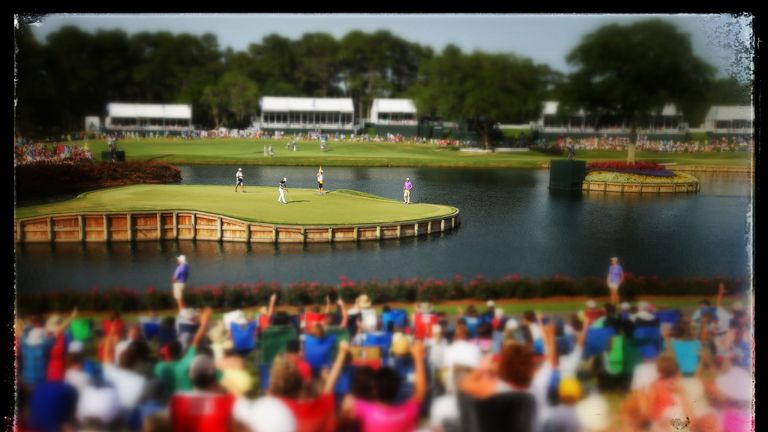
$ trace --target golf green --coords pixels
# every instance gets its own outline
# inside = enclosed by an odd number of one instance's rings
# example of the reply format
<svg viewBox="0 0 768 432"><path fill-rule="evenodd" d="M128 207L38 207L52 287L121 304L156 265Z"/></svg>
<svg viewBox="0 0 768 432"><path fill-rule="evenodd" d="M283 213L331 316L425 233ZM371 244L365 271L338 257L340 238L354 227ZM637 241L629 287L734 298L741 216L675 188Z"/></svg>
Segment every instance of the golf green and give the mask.
<svg viewBox="0 0 768 432"><path fill-rule="evenodd" d="M315 189L289 189L286 194L287 204L277 203L278 187L247 187L246 192L234 192L232 186L206 185L132 185L87 192L67 201L17 208L15 217L19 219L77 213L82 214L96 213L156 211L199 211L239 219L246 222L310 226L357 225L414 221L450 216L459 213L457 208L445 205L420 203L406 205L401 202L351 190L335 190L320 194Z"/></svg>

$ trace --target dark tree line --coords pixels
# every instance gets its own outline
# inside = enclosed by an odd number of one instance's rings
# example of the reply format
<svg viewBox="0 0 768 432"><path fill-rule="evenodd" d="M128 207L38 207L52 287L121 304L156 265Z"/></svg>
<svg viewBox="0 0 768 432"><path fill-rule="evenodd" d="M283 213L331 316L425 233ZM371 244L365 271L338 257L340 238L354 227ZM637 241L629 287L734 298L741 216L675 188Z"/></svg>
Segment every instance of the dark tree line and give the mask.
<svg viewBox="0 0 768 432"><path fill-rule="evenodd" d="M651 111L671 102L680 107L693 127L701 123L709 105L751 104L750 86L731 79L714 79L714 69L693 54L688 34L680 33L674 25L660 20L646 20L627 26L607 25L582 38L566 59L578 69L569 76L513 54L464 53L453 45L436 54L428 47L407 41L387 31L368 33L353 30L338 40L325 33L307 33L295 41L272 33L243 51L221 49L215 35L172 34L168 32L128 34L118 29L89 33L74 27L63 27L40 44L24 24L15 32L16 95L15 123L18 134L34 137L82 130L85 115L103 115L107 102L186 103L193 105L193 123L200 127L246 127L257 110L260 96L352 97L357 117L366 118L374 98L413 97L421 115L441 117L448 120L466 120L482 138L486 146L491 147L489 132L495 123L525 123L538 118L543 100L560 100L564 109L584 108L594 113L623 117L629 125L638 123Z"/></svg>

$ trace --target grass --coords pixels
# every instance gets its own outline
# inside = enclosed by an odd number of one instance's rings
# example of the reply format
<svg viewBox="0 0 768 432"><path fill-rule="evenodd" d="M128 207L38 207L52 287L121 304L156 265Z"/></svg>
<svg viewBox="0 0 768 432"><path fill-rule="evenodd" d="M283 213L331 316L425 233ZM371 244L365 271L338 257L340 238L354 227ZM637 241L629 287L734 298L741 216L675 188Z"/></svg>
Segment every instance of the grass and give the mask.
<svg viewBox="0 0 768 432"><path fill-rule="evenodd" d="M540 168L552 159L564 158L533 152L483 153L462 152L427 144L356 142L328 142L329 149L321 153L317 141L299 141L296 152L284 147L289 140L233 138L183 140L178 138L157 138L153 139L126 139L118 143L119 148L125 151L128 160L154 160L178 164L224 164L290 166L312 166L429 167L485 167ZM637 160L683 165L732 166L750 166L754 158L753 154L745 152L723 153L689 153L673 154L646 152L637 152ZM597 150L593 151L578 151L577 157L586 161L609 160L626 160L626 151ZM89 140L88 144L97 159L107 149L105 140ZM264 157L263 152L264 145L273 145L274 157ZM74 145L83 144L75 140Z"/></svg>
<svg viewBox="0 0 768 432"><path fill-rule="evenodd" d="M457 211L454 207L442 205L420 203L405 205L397 201L346 190L332 190L320 196L315 189L289 189L286 195L289 204L277 203L278 187L247 187L245 192L234 192L233 186L209 185L133 185L88 192L68 201L16 208L16 218L24 218L68 213L193 210L231 217L250 222L260 222L274 224L324 225L365 224L408 221L446 216Z"/></svg>

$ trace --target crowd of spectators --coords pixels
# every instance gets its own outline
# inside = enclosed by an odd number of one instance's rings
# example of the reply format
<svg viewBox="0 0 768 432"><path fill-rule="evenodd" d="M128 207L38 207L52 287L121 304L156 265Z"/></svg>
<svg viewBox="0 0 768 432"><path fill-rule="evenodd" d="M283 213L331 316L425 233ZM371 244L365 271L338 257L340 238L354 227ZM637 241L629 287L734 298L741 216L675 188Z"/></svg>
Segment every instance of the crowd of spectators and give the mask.
<svg viewBox="0 0 768 432"><path fill-rule="evenodd" d="M471 305L454 313L437 312L429 302L415 305L412 310L384 305L374 306L366 295L359 296L351 307L342 301L295 308L277 304L277 293L252 316L240 310L225 311L216 320L211 309L182 308L167 317L152 313L129 322L116 313L101 322L79 316L77 309L67 316L60 315L20 317L16 323L18 406L17 431L388 431L562 431L669 430L671 422L692 431L744 432L755 429L752 407L753 336L749 314L740 301L724 307L722 286L714 306L704 299L692 314L673 309L657 309L647 302L598 305L590 299L583 310L545 315L531 310L514 317L489 300L484 309Z"/></svg>
<svg viewBox="0 0 768 432"><path fill-rule="evenodd" d="M747 139L743 137L722 137L711 140L698 141L694 140L682 141L671 139L650 139L645 136L639 136L636 149L640 151L678 153L698 153L750 151L754 150L754 139ZM554 144L561 148L567 148L572 145L577 150L611 150L618 151L625 150L630 143L629 137L594 136L586 138L579 138L561 137L547 144Z"/></svg>
<svg viewBox="0 0 768 432"><path fill-rule="evenodd" d="M93 156L87 145L81 146L58 143L26 142L18 141L14 147L14 156L15 164L19 165L39 163L73 163L84 160L93 160Z"/></svg>

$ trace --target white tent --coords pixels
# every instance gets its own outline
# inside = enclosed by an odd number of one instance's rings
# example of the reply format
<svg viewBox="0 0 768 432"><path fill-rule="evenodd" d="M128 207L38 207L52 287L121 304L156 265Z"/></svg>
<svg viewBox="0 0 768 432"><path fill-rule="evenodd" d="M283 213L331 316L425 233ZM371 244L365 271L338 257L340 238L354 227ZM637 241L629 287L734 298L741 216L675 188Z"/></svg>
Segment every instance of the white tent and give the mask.
<svg viewBox="0 0 768 432"><path fill-rule="evenodd" d="M370 118L370 122L377 124L395 123L400 124L417 124L416 116L417 112L415 105L411 99L374 99L371 110Z"/></svg>
<svg viewBox="0 0 768 432"><path fill-rule="evenodd" d="M721 131L731 131L738 130L748 132L753 128L754 116L754 110L752 106L712 106L709 110L705 118L705 129L710 132Z"/></svg>
<svg viewBox="0 0 768 432"><path fill-rule="evenodd" d="M192 106L185 104L154 104L120 103L107 103L107 116L105 120L105 127L110 130L161 131L188 129L192 127Z"/></svg>
<svg viewBox="0 0 768 432"><path fill-rule="evenodd" d="M312 129L316 128L327 129L351 129L354 125L354 106L351 98L313 98L264 96L260 99L261 117L260 128L296 129Z"/></svg>

